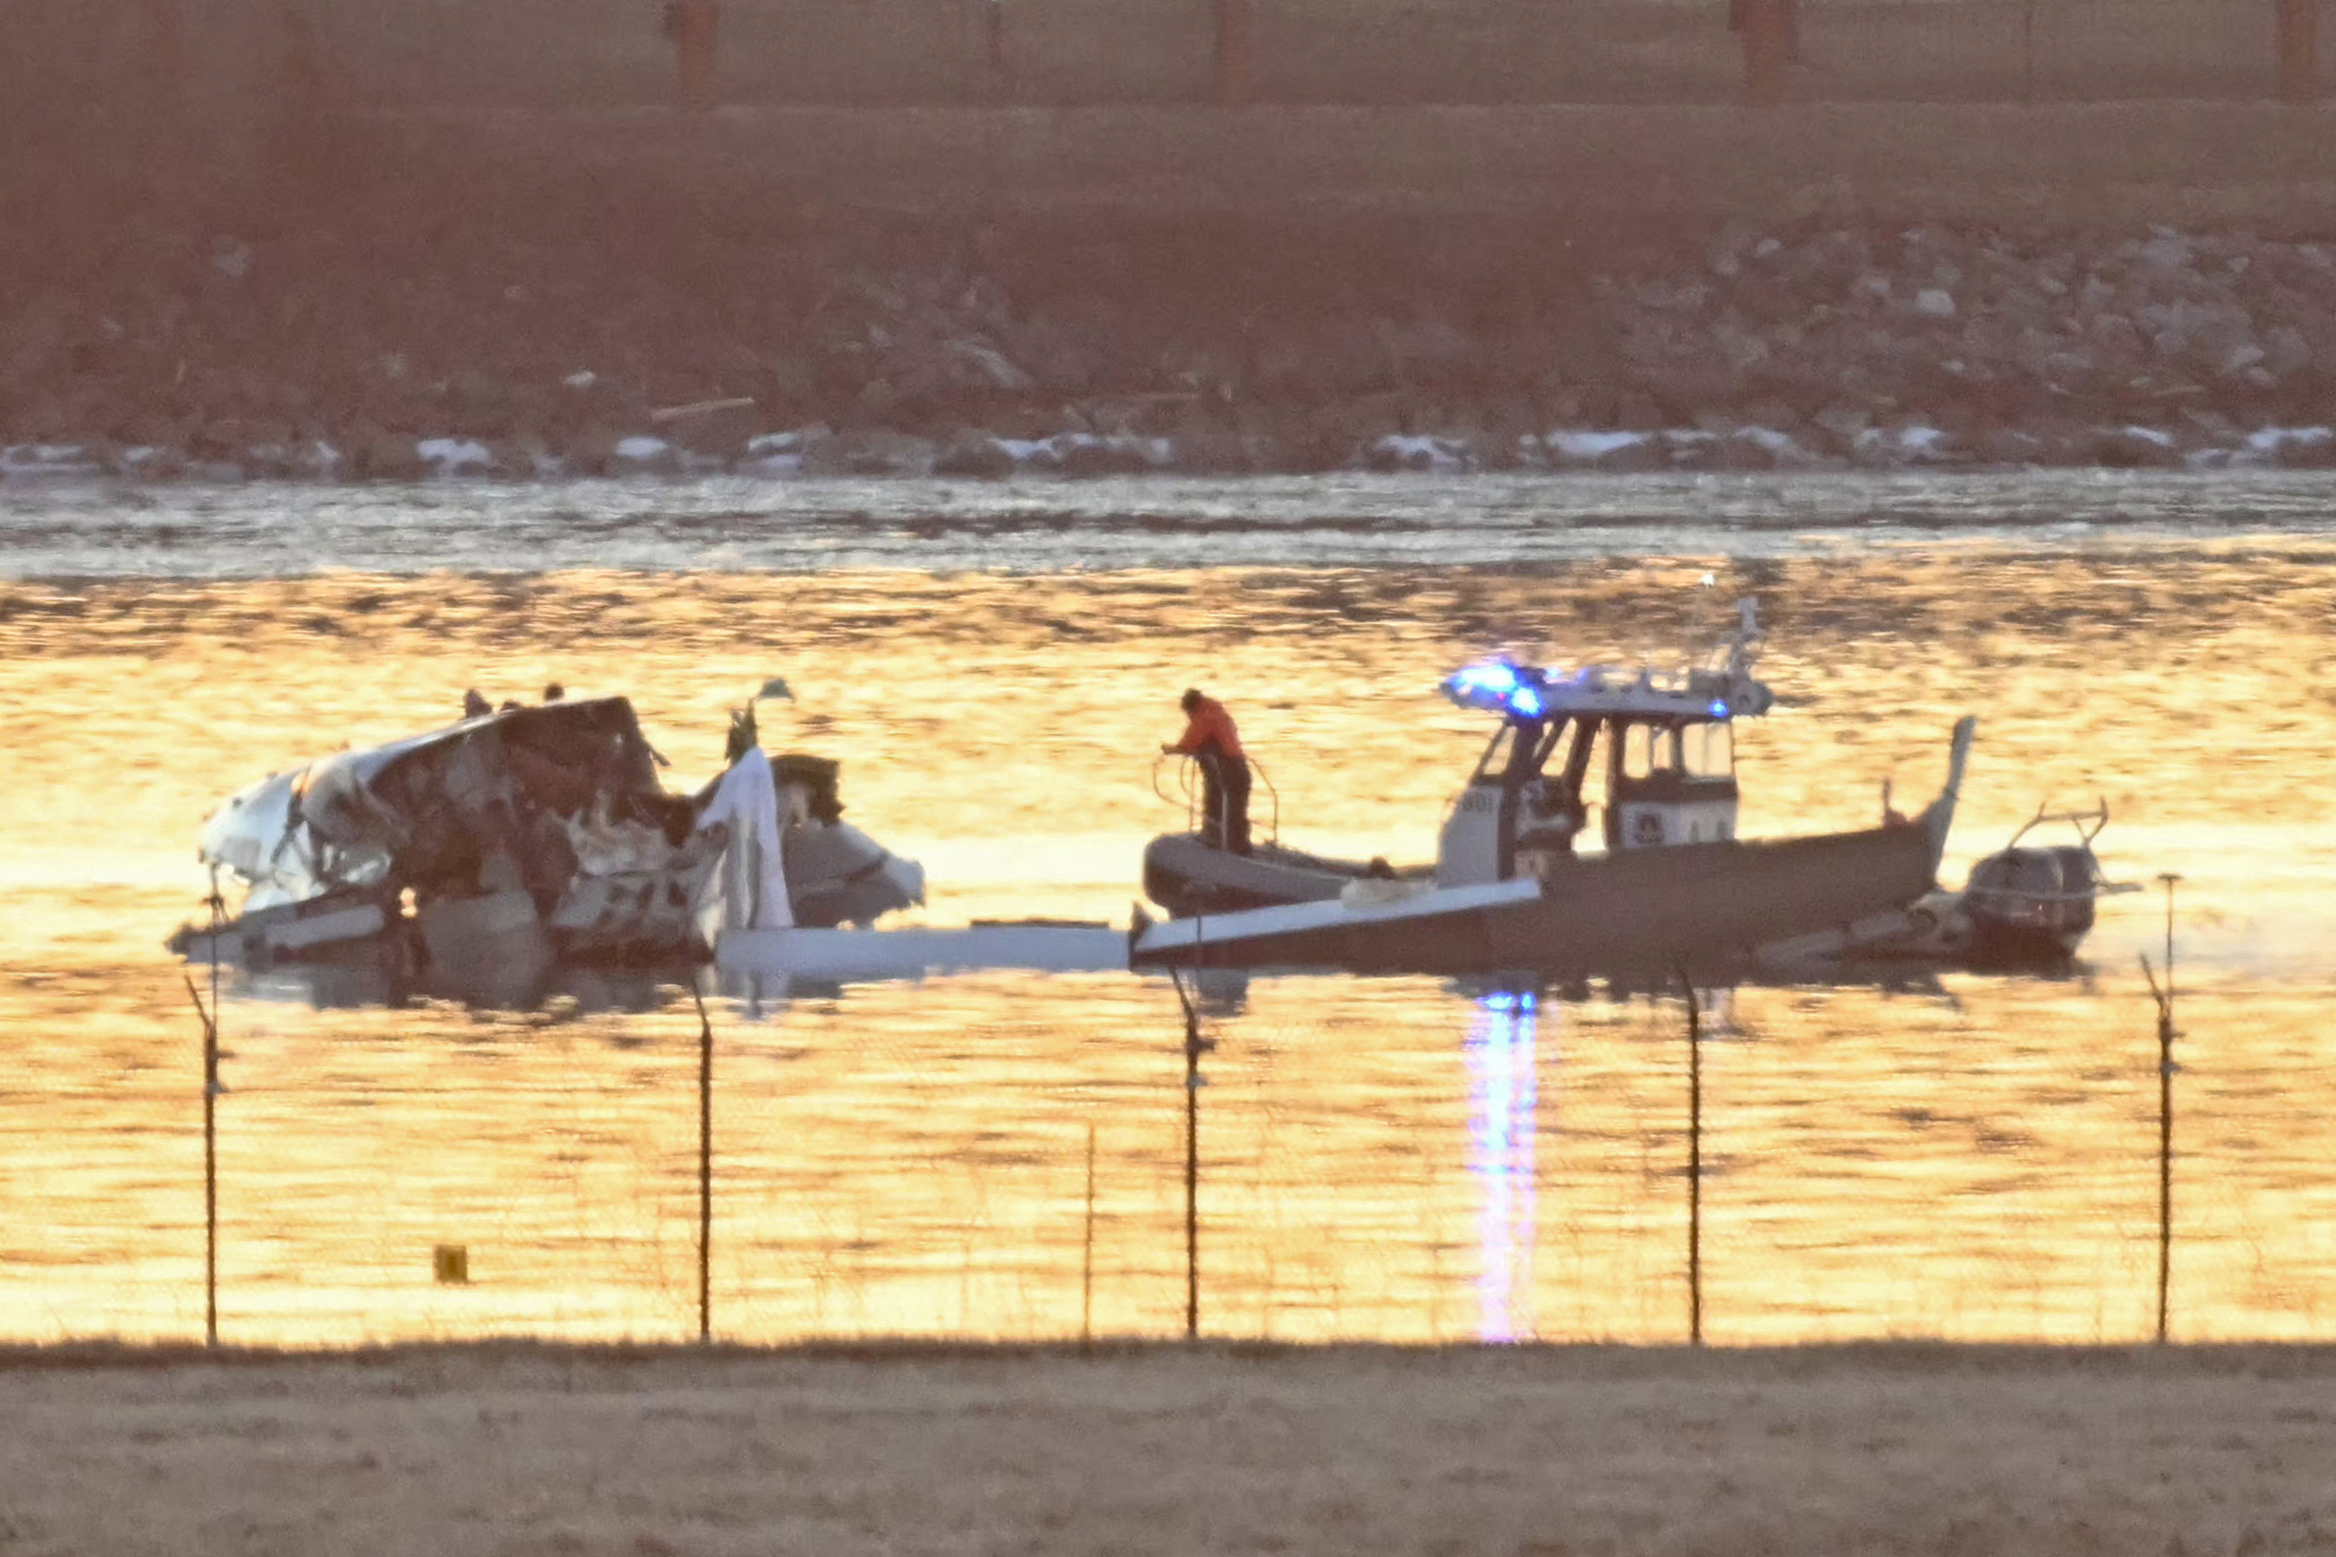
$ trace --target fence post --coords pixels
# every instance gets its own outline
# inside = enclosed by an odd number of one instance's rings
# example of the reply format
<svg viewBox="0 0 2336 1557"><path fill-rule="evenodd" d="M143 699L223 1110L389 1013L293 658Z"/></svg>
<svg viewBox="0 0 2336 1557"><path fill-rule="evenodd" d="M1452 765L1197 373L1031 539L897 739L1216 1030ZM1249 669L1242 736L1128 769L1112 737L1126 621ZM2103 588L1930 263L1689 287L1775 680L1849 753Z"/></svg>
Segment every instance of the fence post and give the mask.
<svg viewBox="0 0 2336 1557"><path fill-rule="evenodd" d="M210 1004L208 1010L190 975L184 978L202 1027L205 1230L205 1345L215 1349L218 1343L216 1100L222 1089L219 1078L219 938L227 916L215 865L211 869L210 890L205 901L209 916Z"/></svg>
<svg viewBox="0 0 2336 1557"><path fill-rule="evenodd" d="M145 7L147 19L147 85L153 109L174 125L182 115L188 99L185 36L182 0L149 0Z"/></svg>
<svg viewBox="0 0 2336 1557"><path fill-rule="evenodd" d="M1215 1049L1215 1042L1201 1038L1196 1000L1186 992L1179 973L1171 967L1170 975L1184 1014L1185 1093L1185 1224L1187 1269L1186 1339L1198 1340L1200 1323L1197 1202L1199 1170L1198 1147L1198 1095L1206 1080L1198 1068L1202 1054ZM1196 947L1198 942L1198 922L1196 918Z"/></svg>
<svg viewBox="0 0 2336 1557"><path fill-rule="evenodd" d="M985 95L992 100L1002 100L1009 96L1003 0L977 0L983 14Z"/></svg>
<svg viewBox="0 0 2336 1557"><path fill-rule="evenodd" d="M214 995L211 1009L207 1009L190 975L185 980L202 1028L205 1242L205 1345L213 1349L218 1345L217 1256L216 1098L220 1089L218 1079L218 1042L216 1020L216 918L212 942Z"/></svg>
<svg viewBox="0 0 2336 1557"><path fill-rule="evenodd" d="M2032 104L2036 101L2035 32L2037 0L2024 0L2022 16L2022 101Z"/></svg>
<svg viewBox="0 0 2336 1557"><path fill-rule="evenodd" d="M2156 1006L2159 1047L2159 1235L2155 1340L2161 1346L2169 1340L2170 1257L2172 1225L2172 1148L2175 1021L2174 930L2174 886L2181 878L2173 873L2161 873L2159 879L2166 887L2165 985L2160 989L2145 953L2140 960Z"/></svg>
<svg viewBox="0 0 2336 1557"><path fill-rule="evenodd" d="M1082 1262L1082 1296L1081 1344L1084 1349L1092 1344L1092 1309L1095 1212L1095 1183L1097 1136L1096 1127L1090 1122L1087 1129L1086 1144L1084 1218Z"/></svg>
<svg viewBox="0 0 2336 1557"><path fill-rule="evenodd" d="M1688 1280L1690 1303L1690 1344L1699 1347L1703 1344L1701 1273L1701 1121L1700 1008L1694 987L1682 968L1678 974L1686 1003L1689 1068L1688 1194L1689 1200Z"/></svg>
<svg viewBox="0 0 2336 1557"><path fill-rule="evenodd" d="M1782 98L1784 68L1793 50L1791 0L1730 0L1730 23L1739 33L1744 60L1746 100L1756 106L1771 106Z"/></svg>
<svg viewBox="0 0 2336 1557"><path fill-rule="evenodd" d="M1217 101L1224 106L1249 102L1252 90L1252 40L1250 0L1215 0L1216 48L1215 64Z"/></svg>
<svg viewBox="0 0 2336 1557"><path fill-rule="evenodd" d="M710 1253L712 1230L712 1098L713 1034L703 997L693 974L692 993L701 1022L699 1080L699 1235L698 1239L699 1343L708 1344L711 1339L710 1278Z"/></svg>
<svg viewBox="0 0 2336 1557"><path fill-rule="evenodd" d="M2316 60L2317 0L2275 0L2278 96L2284 101L2298 104L2311 102L2317 95Z"/></svg>
<svg viewBox="0 0 2336 1557"><path fill-rule="evenodd" d="M720 100L719 52L720 0L666 0L662 18L665 35L675 52L679 100L683 107L701 110L714 108Z"/></svg>

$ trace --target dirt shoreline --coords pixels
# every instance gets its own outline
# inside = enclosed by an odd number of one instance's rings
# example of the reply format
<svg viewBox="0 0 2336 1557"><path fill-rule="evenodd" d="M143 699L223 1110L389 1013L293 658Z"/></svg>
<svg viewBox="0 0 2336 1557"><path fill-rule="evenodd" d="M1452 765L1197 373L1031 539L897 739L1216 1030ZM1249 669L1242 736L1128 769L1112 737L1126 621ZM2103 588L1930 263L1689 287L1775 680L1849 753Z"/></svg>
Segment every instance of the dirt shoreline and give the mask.
<svg viewBox="0 0 2336 1557"><path fill-rule="evenodd" d="M2336 1544L2336 1486L2325 1473L2336 1347L2063 1349L1897 1343L1756 1351L1607 1348L1441 1349L1119 1345L1096 1349L898 1346L766 1351L474 1345L320 1356L81 1347L0 1354L11 1422L0 1436L0 1542L13 1552L485 1551L637 1554L768 1551L1785 1552L2258 1553L2323 1551Z"/></svg>

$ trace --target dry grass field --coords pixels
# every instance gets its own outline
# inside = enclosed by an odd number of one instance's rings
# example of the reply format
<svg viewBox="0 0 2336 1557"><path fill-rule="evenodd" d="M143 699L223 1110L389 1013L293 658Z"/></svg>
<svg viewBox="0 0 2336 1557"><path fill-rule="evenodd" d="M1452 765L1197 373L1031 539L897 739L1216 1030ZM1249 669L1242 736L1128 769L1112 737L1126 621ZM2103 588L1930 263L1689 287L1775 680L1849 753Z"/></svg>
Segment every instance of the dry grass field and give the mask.
<svg viewBox="0 0 2336 1557"><path fill-rule="evenodd" d="M1136 1348L1101 1352L901 1349L846 1353L608 1352L488 1346L329 1357L31 1352L0 1361L0 1550L14 1554L1025 1552L1785 1553L2259 1554L2336 1548L2336 1349L2050 1350L1902 1345L1765 1352Z"/></svg>

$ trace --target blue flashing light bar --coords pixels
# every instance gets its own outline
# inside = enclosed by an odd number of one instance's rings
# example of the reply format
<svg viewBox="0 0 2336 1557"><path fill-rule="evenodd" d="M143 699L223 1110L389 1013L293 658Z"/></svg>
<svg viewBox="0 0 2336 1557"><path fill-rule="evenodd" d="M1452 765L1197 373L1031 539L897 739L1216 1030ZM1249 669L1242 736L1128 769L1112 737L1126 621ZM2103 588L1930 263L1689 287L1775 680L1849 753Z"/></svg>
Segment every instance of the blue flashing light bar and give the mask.
<svg viewBox="0 0 2336 1557"><path fill-rule="evenodd" d="M1586 667L1572 671L1543 669L1503 660L1488 660L1464 667L1446 678L1441 689L1457 705L1515 720L1538 723L1551 718L1557 709L1578 710L1595 716L1645 717L1679 721L1706 719L1721 721L1764 714L1772 703L1768 688L1747 676L1733 673L1723 676L1702 670L1661 683L1652 683L1643 671L1635 684L1616 679L1612 672Z"/></svg>
<svg viewBox="0 0 2336 1557"><path fill-rule="evenodd" d="M1467 667L1455 673L1450 680L1455 691L1462 694L1485 692L1502 699L1520 684L1520 673L1516 667L1505 662L1496 661Z"/></svg>
<svg viewBox="0 0 2336 1557"><path fill-rule="evenodd" d="M1446 683L1446 690L1458 703L1490 712L1498 712L1522 719L1538 719L1546 715L1549 705L1542 673L1502 661L1492 661L1469 666L1453 674Z"/></svg>

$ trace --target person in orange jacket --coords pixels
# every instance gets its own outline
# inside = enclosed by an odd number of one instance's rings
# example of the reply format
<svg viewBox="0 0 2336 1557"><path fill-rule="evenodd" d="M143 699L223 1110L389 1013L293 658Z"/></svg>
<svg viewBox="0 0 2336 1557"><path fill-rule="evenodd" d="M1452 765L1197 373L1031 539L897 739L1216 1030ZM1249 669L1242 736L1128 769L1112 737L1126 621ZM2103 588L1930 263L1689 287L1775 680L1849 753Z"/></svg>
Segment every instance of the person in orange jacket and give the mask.
<svg viewBox="0 0 2336 1557"><path fill-rule="evenodd" d="M1186 689L1180 701L1188 725L1178 742L1161 747L1164 754L1191 755L1200 765L1203 778L1203 813L1202 836L1205 841L1244 856L1251 852L1248 807L1252 780L1235 723L1223 705L1196 689Z"/></svg>

